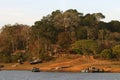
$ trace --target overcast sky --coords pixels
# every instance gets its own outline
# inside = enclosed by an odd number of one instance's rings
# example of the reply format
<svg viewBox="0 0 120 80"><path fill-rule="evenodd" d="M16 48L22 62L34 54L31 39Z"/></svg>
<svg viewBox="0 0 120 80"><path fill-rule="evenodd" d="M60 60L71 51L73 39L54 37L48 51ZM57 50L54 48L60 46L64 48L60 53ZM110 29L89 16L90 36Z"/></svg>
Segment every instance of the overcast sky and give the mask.
<svg viewBox="0 0 120 80"><path fill-rule="evenodd" d="M53 11L58 9L64 11L68 9L77 9L78 12L81 12L85 14L90 13L95 13L100 12L102 13L107 17L103 20L107 22L113 20L120 20L120 0L0 0L0 27L4 26L6 24L13 24L17 23L22 24L33 25L35 21L39 20L43 17L41 16L46 16L46 15L51 13Z"/></svg>

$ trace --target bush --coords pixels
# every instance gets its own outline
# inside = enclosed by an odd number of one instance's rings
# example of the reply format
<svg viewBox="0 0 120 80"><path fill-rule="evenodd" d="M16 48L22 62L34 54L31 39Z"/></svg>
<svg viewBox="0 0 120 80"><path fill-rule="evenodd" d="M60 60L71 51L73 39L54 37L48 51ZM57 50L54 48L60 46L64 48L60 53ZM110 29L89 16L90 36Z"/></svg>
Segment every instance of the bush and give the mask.
<svg viewBox="0 0 120 80"><path fill-rule="evenodd" d="M114 54L113 56L112 51L111 49L105 49L101 52L100 57L103 59L110 59L114 58Z"/></svg>
<svg viewBox="0 0 120 80"><path fill-rule="evenodd" d="M112 48L113 52L113 54L117 57L115 58L120 59L120 45L116 45L116 46Z"/></svg>
<svg viewBox="0 0 120 80"><path fill-rule="evenodd" d="M87 55L92 54L96 54L98 51L99 47L97 41L91 40L78 40L80 41L76 41L73 45L72 43L72 49L75 50L73 49L78 49L82 51L83 54L89 54Z"/></svg>
<svg viewBox="0 0 120 80"><path fill-rule="evenodd" d="M28 58L29 57L28 54L23 53L19 53L17 54L12 56L11 59L12 62L18 62L18 60L26 61Z"/></svg>
<svg viewBox="0 0 120 80"><path fill-rule="evenodd" d="M0 53L0 62L7 63L11 62L11 57L5 53Z"/></svg>
<svg viewBox="0 0 120 80"><path fill-rule="evenodd" d="M73 49L69 52L73 53L82 55L83 54L81 50L79 49Z"/></svg>

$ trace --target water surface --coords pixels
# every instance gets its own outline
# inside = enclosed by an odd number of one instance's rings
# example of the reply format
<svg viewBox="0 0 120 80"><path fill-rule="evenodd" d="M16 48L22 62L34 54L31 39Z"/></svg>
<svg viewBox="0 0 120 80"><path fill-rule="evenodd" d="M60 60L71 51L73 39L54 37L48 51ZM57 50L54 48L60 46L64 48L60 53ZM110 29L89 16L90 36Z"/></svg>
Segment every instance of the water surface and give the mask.
<svg viewBox="0 0 120 80"><path fill-rule="evenodd" d="M120 80L120 73L77 73L63 72L38 72L24 71L0 71L0 80Z"/></svg>

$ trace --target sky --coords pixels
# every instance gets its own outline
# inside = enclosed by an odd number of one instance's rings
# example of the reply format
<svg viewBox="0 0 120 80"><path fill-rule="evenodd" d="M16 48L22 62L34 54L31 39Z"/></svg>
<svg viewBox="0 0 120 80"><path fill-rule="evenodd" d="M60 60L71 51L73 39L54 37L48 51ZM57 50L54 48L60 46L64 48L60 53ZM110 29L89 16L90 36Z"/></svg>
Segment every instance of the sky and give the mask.
<svg viewBox="0 0 120 80"><path fill-rule="evenodd" d="M83 13L84 15L88 13L96 13L100 12L104 14L106 18L103 20L106 22L108 22L112 20L119 20L120 22L120 0L0 0L0 27L4 27L3 26L8 24L12 24L12 25L16 23L30 25L30 26L34 24L34 22L39 20L44 16L48 15L49 14L53 11L57 10L61 10L64 11L70 9L75 9L79 12Z"/></svg>

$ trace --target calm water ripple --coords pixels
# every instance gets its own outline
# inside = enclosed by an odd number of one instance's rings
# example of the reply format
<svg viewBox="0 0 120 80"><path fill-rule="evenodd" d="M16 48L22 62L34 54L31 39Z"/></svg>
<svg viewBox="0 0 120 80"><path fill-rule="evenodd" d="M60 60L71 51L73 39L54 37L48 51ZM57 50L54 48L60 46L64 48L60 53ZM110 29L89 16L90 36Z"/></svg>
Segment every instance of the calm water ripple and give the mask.
<svg viewBox="0 0 120 80"><path fill-rule="evenodd" d="M38 72L24 71L0 71L0 80L120 80L120 73L75 73L61 72L40 72L36 73Z"/></svg>

